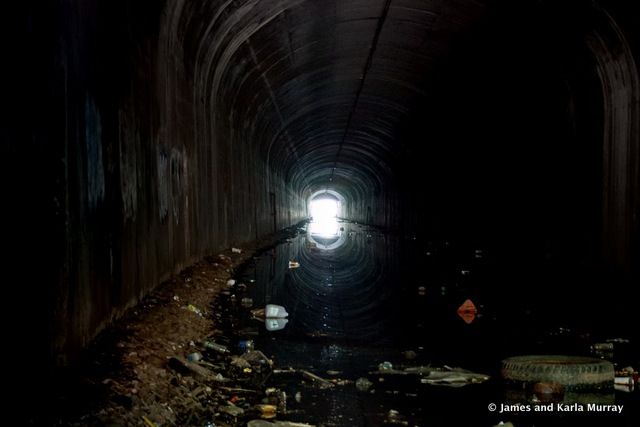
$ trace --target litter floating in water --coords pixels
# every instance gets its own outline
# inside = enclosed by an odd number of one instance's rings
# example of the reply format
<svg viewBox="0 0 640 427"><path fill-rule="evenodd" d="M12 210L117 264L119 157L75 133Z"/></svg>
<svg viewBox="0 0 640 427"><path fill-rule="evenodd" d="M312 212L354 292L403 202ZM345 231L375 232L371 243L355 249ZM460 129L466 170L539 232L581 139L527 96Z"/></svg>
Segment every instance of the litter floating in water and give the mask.
<svg viewBox="0 0 640 427"><path fill-rule="evenodd" d="M610 343L609 342L605 343L596 343L592 345L592 350L597 352L600 351L613 351L614 349L614 343Z"/></svg>
<svg viewBox="0 0 640 427"><path fill-rule="evenodd" d="M284 329L287 323L288 323L288 319L284 318L269 318L265 319L265 327L267 331L276 331Z"/></svg>
<svg viewBox="0 0 640 427"><path fill-rule="evenodd" d="M477 313L477 309L474 303L468 298L457 310L458 315L468 324L472 323L475 319Z"/></svg>
<svg viewBox="0 0 640 427"><path fill-rule="evenodd" d="M363 377L356 380L355 384L357 389L361 391L367 391L373 384L371 381L366 378Z"/></svg>
<svg viewBox="0 0 640 427"><path fill-rule="evenodd" d="M304 370L301 370L302 374L304 378L313 381L319 388L323 389L330 388L334 387L334 384L329 381L322 378L308 371Z"/></svg>
<svg viewBox="0 0 640 427"><path fill-rule="evenodd" d="M630 343L630 340L625 338L613 338L605 340L607 341L605 342L609 343L626 344Z"/></svg>
<svg viewBox="0 0 640 427"><path fill-rule="evenodd" d="M238 349L241 353L245 353L245 352L254 350L254 341L252 340L240 340L238 343Z"/></svg>
<svg viewBox="0 0 640 427"><path fill-rule="evenodd" d="M299 262L295 261L289 261L289 268L291 269L295 268L299 268L300 266Z"/></svg>
<svg viewBox="0 0 640 427"><path fill-rule="evenodd" d="M265 317L268 318L284 318L288 317L288 314L286 310L283 306L272 304L267 304L265 308Z"/></svg>
<svg viewBox="0 0 640 427"><path fill-rule="evenodd" d="M421 379L421 384L442 385L453 387L461 387L470 384L482 383L490 378L488 375L480 374L460 369L452 369L448 371L432 371L425 377Z"/></svg>
<svg viewBox="0 0 640 427"><path fill-rule="evenodd" d="M634 390L635 386L633 377L629 376L624 376L620 377L616 376L614 379L614 386L617 391L631 392Z"/></svg>
<svg viewBox="0 0 640 427"><path fill-rule="evenodd" d="M226 406L221 406L217 409L219 412L227 414L233 417L237 417L240 416L244 414L244 409L234 405L228 405Z"/></svg>
<svg viewBox="0 0 640 427"><path fill-rule="evenodd" d="M257 405L257 408L260 412L261 417L268 419L275 418L277 414L277 407L274 405L264 404L260 404L262 405Z"/></svg>
<svg viewBox="0 0 640 427"><path fill-rule="evenodd" d="M488 375L477 373L459 368L452 368L446 365L442 368L437 368L429 366L420 366L405 368L404 370L394 369L389 362L385 362L378 365L379 370L369 373L380 375L418 375L423 376L420 382L424 384L441 385L445 385L453 387L460 387L465 385L484 382L490 378Z"/></svg>
<svg viewBox="0 0 640 427"><path fill-rule="evenodd" d="M554 382L539 382L534 384L533 389L534 392L539 401L542 402L561 401L563 397L565 392L565 388L562 384Z"/></svg>
<svg viewBox="0 0 640 427"><path fill-rule="evenodd" d="M386 361L379 364L378 367L380 371L386 371L394 369L392 363Z"/></svg>

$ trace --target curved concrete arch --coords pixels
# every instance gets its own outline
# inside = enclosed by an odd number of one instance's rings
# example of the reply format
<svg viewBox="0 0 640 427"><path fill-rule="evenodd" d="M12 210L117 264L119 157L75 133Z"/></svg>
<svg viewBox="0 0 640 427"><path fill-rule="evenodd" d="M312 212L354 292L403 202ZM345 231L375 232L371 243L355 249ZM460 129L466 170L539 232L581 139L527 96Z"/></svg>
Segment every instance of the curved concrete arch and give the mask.
<svg viewBox="0 0 640 427"><path fill-rule="evenodd" d="M632 256L640 254L637 219L640 215L640 183L638 161L640 154L640 79L637 65L626 37L610 14L602 9L597 11L594 28L587 38L587 43L596 61L601 84L604 104L603 168L603 253L605 258L618 269L629 270L633 267Z"/></svg>

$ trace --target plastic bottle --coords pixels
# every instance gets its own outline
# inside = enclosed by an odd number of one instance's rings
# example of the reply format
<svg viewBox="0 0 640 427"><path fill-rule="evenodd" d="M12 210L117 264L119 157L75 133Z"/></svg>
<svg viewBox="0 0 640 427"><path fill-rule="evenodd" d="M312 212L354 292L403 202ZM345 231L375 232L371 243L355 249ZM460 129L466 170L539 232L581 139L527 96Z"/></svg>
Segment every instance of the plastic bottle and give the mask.
<svg viewBox="0 0 640 427"><path fill-rule="evenodd" d="M277 305L271 304L267 304L265 308L265 317L270 318L284 318L288 317L288 314L284 307Z"/></svg>
<svg viewBox="0 0 640 427"><path fill-rule="evenodd" d="M288 321L288 319L280 318L268 318L266 319L265 320L265 328L269 331L276 331L284 329Z"/></svg>
<svg viewBox="0 0 640 427"><path fill-rule="evenodd" d="M205 341L203 344L205 348L213 350L223 354L226 354L230 353L230 352L226 346L210 341Z"/></svg>

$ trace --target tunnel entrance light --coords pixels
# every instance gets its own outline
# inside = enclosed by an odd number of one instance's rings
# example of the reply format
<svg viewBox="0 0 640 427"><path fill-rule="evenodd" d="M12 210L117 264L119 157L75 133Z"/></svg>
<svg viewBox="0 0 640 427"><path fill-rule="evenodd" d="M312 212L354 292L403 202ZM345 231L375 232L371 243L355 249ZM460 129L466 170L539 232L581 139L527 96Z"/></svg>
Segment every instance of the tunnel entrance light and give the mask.
<svg viewBox="0 0 640 427"><path fill-rule="evenodd" d="M316 199L311 201L310 206L310 210L312 221L309 225L309 230L312 235L317 235L323 237L330 237L338 235L339 225L337 219L339 208L339 204L338 200L331 198L323 198L321 199Z"/></svg>

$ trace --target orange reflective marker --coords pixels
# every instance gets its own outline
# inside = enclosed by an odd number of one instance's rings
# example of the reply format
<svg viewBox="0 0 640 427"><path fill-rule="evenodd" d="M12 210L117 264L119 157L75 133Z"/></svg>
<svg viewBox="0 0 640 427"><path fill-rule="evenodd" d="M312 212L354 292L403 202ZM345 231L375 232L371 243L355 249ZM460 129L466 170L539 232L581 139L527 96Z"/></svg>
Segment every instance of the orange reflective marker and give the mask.
<svg viewBox="0 0 640 427"><path fill-rule="evenodd" d="M472 323L475 319L477 313L477 309L473 302L468 298L457 310L458 315L468 324Z"/></svg>

